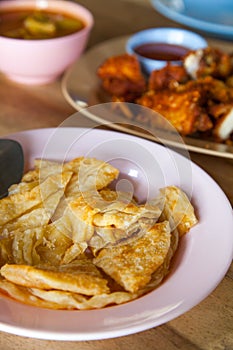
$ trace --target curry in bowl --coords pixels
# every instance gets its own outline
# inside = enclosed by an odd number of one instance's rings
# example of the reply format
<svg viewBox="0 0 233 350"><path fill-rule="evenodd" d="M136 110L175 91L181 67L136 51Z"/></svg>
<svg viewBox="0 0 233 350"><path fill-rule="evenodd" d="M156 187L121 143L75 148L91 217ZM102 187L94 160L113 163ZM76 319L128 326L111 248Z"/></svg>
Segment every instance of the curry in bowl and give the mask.
<svg viewBox="0 0 233 350"><path fill-rule="evenodd" d="M10 9L8 10L4 9L0 11L0 35L5 37L17 39L37 40L40 39L49 39L69 35L77 32L81 30L86 26L83 20L65 13L58 13L42 9L37 10L30 8L26 9L24 8L22 9Z"/></svg>
<svg viewBox="0 0 233 350"><path fill-rule="evenodd" d="M50 83L60 76L75 60L79 58L85 49L94 22L93 17L90 11L84 7L73 1L53 0L45 0L41 1L35 0L6 0L0 2L0 69L1 73L5 74L9 79L18 83L38 85Z"/></svg>

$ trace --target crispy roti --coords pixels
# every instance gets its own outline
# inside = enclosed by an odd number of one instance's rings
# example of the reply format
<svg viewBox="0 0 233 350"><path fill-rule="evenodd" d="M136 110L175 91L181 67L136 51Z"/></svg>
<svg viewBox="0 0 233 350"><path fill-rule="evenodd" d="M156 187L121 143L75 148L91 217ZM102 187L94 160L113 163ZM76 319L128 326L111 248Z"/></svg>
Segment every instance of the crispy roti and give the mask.
<svg viewBox="0 0 233 350"><path fill-rule="evenodd" d="M97 309L105 307L109 305L120 304L127 302L136 298L138 294L134 294L126 292L115 292L107 294L105 293L97 295L91 297L76 293L58 290L46 290L35 288L30 288L21 286L8 281L0 277L0 291L16 300L33 306L46 308L58 310L67 309L77 309L82 310L93 309Z"/></svg>
<svg viewBox="0 0 233 350"><path fill-rule="evenodd" d="M124 244L102 249L94 260L94 264L100 268L118 283L123 286L125 290L133 293L136 292L150 281L152 275L162 264L168 252L170 245L170 228L168 222L154 224L154 226L141 237L137 238L129 244Z"/></svg>
<svg viewBox="0 0 233 350"><path fill-rule="evenodd" d="M194 208L191 203L186 194L179 188L175 186L167 186L169 187L161 188L160 192L164 205L162 214L161 219L168 220L172 229L172 230L176 228L181 236L188 232L193 226L197 224L198 220L195 214Z"/></svg>
<svg viewBox="0 0 233 350"><path fill-rule="evenodd" d="M56 308L65 309L78 309L82 310L91 309L97 309L105 307L109 305L115 305L124 303L132 300L136 298L138 295L126 292L115 292L107 294L106 293L89 297L75 293L60 291L48 291L32 288L34 289L30 289L30 293L34 296L41 298L44 301L48 303L56 303L58 307Z"/></svg>
<svg viewBox="0 0 233 350"><path fill-rule="evenodd" d="M59 290L69 291L86 295L97 295L103 293L108 293L109 289L107 285L107 280L103 278L95 266L86 260L85 263L81 261L74 264L64 265L54 268L50 266L41 267L37 267L26 265L5 264L0 271L2 276L9 281L19 285L32 288L36 288L48 290L54 289Z"/></svg>
<svg viewBox="0 0 233 350"><path fill-rule="evenodd" d="M108 163L98 159L94 158L89 158L79 157L64 163L39 159L35 160L35 169L28 172L23 176L22 181L25 182L43 181L47 178L54 174L68 171L73 173L73 176L71 180L67 189L66 195L70 196L79 192L80 191L84 191L96 189L97 190L101 189L109 185L112 181L118 177L119 170L114 167Z"/></svg>
<svg viewBox="0 0 233 350"><path fill-rule="evenodd" d="M71 178L72 172L67 172L65 173L53 175L48 178L41 184L35 187L31 190L24 193L16 193L10 196L3 198L0 202L0 226L4 225L12 220L17 218L33 208L39 205L50 196L56 193L59 189L63 188L63 190Z"/></svg>
<svg viewBox="0 0 233 350"><path fill-rule="evenodd" d="M105 246L109 243L114 244L119 240L128 237L137 231L144 229L149 229L157 221L161 214L161 209L156 205L149 204L139 205L134 201L129 201L129 196L113 191L106 191L99 193L90 191L82 193L68 204L70 211L66 214L73 217L69 220L72 221L73 229L73 239L76 243L84 240L88 241L89 246L93 248L93 252Z"/></svg>
<svg viewBox="0 0 233 350"><path fill-rule="evenodd" d="M108 163L92 158L79 157L65 163L61 163L43 159L35 160L35 168L24 175L22 182L11 186L9 190L9 196L0 200L0 292L17 300L35 306L56 309L93 309L127 302L145 294L156 288L164 279L171 267L171 261L177 249L180 237L197 223L194 209L185 193L177 187L171 186L161 189L159 196L144 204L139 204L131 193L116 191L107 186L118 177L119 171Z"/></svg>
<svg viewBox="0 0 233 350"><path fill-rule="evenodd" d="M61 309L61 307L56 303L39 298L35 295L32 294L28 288L17 285L2 278L0 278L0 289L1 293L10 297L20 302L28 304L33 306L46 308L53 309Z"/></svg>

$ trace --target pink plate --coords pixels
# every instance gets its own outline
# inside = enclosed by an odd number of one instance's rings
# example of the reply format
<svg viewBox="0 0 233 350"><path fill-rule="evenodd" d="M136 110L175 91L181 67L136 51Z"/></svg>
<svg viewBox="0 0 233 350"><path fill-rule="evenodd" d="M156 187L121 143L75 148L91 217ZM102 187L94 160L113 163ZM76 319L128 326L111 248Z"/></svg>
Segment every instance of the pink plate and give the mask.
<svg viewBox="0 0 233 350"><path fill-rule="evenodd" d="M233 230L232 210L229 202L222 190L204 171L189 160L165 147L144 139L122 133L95 129L71 128L59 128L57 129L40 129L27 131L7 136L18 141L22 144L28 166L31 166L35 157L43 157L63 160L78 156L91 156L108 161L118 166L121 171L119 183L123 180L132 186L141 200L154 196L160 187L174 184L181 187L190 197L198 213L199 223L185 236L181 240L181 245L175 258L169 275L163 283L154 291L134 301L118 306L114 306L99 310L77 311L56 311L28 306L1 296L0 301L0 330L18 335L43 339L66 340L87 340L102 339L122 336L142 331L165 323L184 313L196 305L209 295L221 281L226 273L232 260Z"/></svg>

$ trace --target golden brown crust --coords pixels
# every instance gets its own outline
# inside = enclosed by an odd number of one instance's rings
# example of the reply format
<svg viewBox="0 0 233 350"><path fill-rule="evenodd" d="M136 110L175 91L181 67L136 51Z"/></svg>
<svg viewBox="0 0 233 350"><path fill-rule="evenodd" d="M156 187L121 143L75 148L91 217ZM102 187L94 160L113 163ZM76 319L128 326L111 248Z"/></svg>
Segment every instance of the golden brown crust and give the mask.
<svg viewBox="0 0 233 350"><path fill-rule="evenodd" d="M164 204L162 214L162 220L168 220L170 223L171 230L177 229L179 233L179 236L186 234L193 226L197 224L198 220L195 214L194 208L191 203L186 194L179 188L175 186L170 186L160 189L161 200Z"/></svg>
<svg viewBox="0 0 233 350"><path fill-rule="evenodd" d="M60 266L59 268L53 269L50 267L36 267L25 265L11 265L5 264L1 269L1 275L9 281L22 286L43 289L48 290L55 289L74 292L86 295L96 295L109 292L109 288L107 286L107 280L101 277L97 269L94 272L94 264L92 268L91 273L85 260L84 268L78 264Z"/></svg>
<svg viewBox="0 0 233 350"><path fill-rule="evenodd" d="M121 244L114 247L106 248L102 249L94 260L94 264L102 269L107 274L128 291L133 293L144 287L150 280L152 275L163 262L168 252L170 245L170 230L168 222L164 222L156 224L141 237L135 237L135 240L128 244Z"/></svg>
<svg viewBox="0 0 233 350"><path fill-rule="evenodd" d="M148 84L148 90L154 90L171 89L176 88L179 84L183 84L187 82L189 79L189 77L184 67L182 66L174 66L170 64L169 64L164 67L164 68L157 70L152 71L149 77Z"/></svg>
<svg viewBox="0 0 233 350"><path fill-rule="evenodd" d="M131 101L145 91L146 86L146 82L144 77L142 74L139 62L138 61L135 56L125 54L121 55L108 58L97 70L97 74L101 79L104 90L111 94L116 98L124 98L124 101Z"/></svg>
<svg viewBox="0 0 233 350"><path fill-rule="evenodd" d="M169 90L155 91L150 91L142 96L142 97L136 101L141 105L152 109L157 112L169 122L173 125L173 127L177 130L183 135L189 135L199 130L204 131L211 129L213 125L212 122L203 108L201 103L202 99L202 95L198 89L193 89L191 90L178 92L174 90L168 91ZM150 125L155 128L158 127L158 123L157 119L150 118ZM206 122L203 122L203 118ZM164 127L161 124L160 127ZM200 119L202 122L199 123Z"/></svg>

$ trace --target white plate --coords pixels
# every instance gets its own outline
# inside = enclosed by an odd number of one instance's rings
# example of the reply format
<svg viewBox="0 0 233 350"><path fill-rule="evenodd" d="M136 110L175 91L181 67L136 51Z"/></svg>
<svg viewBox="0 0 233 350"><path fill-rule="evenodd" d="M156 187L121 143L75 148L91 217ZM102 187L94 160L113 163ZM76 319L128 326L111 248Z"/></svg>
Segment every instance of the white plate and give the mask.
<svg viewBox="0 0 233 350"><path fill-rule="evenodd" d="M159 187L174 184L181 187L191 197L198 214L199 222L187 235L182 238L180 247L172 265L171 272L162 285L152 292L136 300L123 305L110 307L100 310L76 311L56 311L28 306L1 296L0 301L0 330L19 335L44 339L67 340L83 340L102 339L127 335L155 327L175 318L193 307L210 294L223 278L232 260L233 230L232 210L230 204L221 189L204 171L187 159L172 151L156 143L129 135L111 131L63 127L56 129L40 129L22 132L7 136L20 142L23 147L28 166L32 164L34 158L42 156L52 159L58 159L62 160L76 156L94 156L117 165L121 171L121 177L130 180L140 198L155 195Z"/></svg>
<svg viewBox="0 0 233 350"><path fill-rule="evenodd" d="M196 29L221 38L226 39L233 40L233 4L232 0L221 0L221 3L217 0L150 0L155 9L165 16L175 21Z"/></svg>
<svg viewBox="0 0 233 350"><path fill-rule="evenodd" d="M71 67L65 74L62 80L62 91L66 99L71 106L82 113L80 107L77 103L78 100L84 100L90 106L101 104L109 102L109 99L100 87L100 81L96 74L98 66L106 59L112 56L124 53L125 51L125 44L129 37L122 37L114 39L108 40L95 46L88 51L77 61ZM233 159L233 146L219 143L208 140L191 137L183 137L183 141L172 145L182 149L184 145L190 151L227 158ZM112 128L151 140L155 140L151 134L154 135L154 130L148 126L142 123L137 123L141 129L140 131L126 124L130 121L127 118L113 117L111 113L105 115L105 117L94 113L89 114L89 118L100 124L110 123ZM213 41L213 46L225 49L227 48L223 45L218 45ZM150 133L144 132L146 127ZM115 124L116 120L118 120L118 124Z"/></svg>

